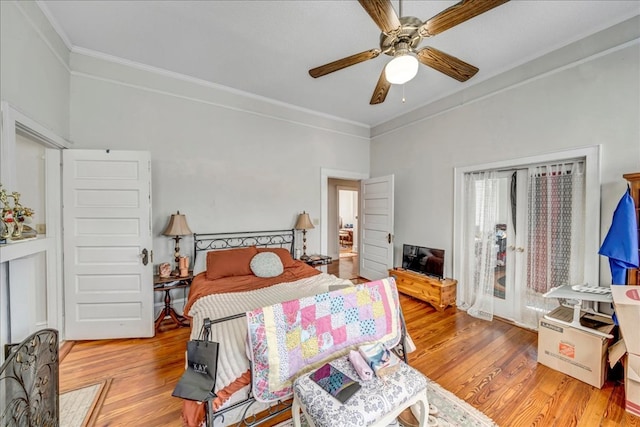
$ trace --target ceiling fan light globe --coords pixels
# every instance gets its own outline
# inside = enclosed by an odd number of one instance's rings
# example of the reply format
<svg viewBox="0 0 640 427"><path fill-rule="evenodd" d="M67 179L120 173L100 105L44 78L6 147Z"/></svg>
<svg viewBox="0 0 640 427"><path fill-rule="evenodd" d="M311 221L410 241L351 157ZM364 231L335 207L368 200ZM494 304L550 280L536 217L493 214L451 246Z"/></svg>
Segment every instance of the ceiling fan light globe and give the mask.
<svg viewBox="0 0 640 427"><path fill-rule="evenodd" d="M411 55L401 55L393 58L385 67L385 76L388 82L392 84L403 84L409 81L415 77L418 71L419 65L417 58Z"/></svg>

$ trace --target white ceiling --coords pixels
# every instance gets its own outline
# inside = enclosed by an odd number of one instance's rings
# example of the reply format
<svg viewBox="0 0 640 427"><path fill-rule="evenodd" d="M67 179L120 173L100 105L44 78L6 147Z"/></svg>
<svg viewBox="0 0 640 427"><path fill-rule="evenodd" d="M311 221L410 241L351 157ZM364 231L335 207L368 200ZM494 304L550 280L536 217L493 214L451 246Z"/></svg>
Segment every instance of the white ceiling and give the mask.
<svg viewBox="0 0 640 427"><path fill-rule="evenodd" d="M513 0L422 42L420 46L432 46L478 67L480 71L466 83L461 83L421 64L417 77L403 86L392 86L384 104L371 106L369 102L381 71L391 57L384 55L316 79L309 76L308 69L360 52L378 47L380 31L357 1L336 0L226 1L55 1L38 2L69 47L79 52L91 51L181 74L295 106L371 126L378 124L494 76L565 45L640 14L640 0L615 1L577 0L561 1ZM413 1L407 0L402 2L403 16L415 16L424 21L458 1ZM394 7L398 12L398 1L393 0ZM403 89L406 101L402 102Z"/></svg>

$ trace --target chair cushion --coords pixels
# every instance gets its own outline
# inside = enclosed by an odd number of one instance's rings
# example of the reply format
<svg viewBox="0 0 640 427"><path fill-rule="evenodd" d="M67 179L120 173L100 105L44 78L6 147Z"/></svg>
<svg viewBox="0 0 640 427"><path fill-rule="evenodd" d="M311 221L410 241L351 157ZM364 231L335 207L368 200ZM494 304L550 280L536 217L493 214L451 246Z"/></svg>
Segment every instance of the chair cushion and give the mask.
<svg viewBox="0 0 640 427"><path fill-rule="evenodd" d="M411 398L419 393L426 393L427 383L426 377L417 370L402 362L400 368L393 373L386 375L383 379L377 378L367 381L361 381L357 373L346 356L334 360L330 363L351 378L360 381L361 387L349 400L342 404L319 386L310 378L310 374L305 374L294 381L294 394L300 405L313 421L316 427L326 427L345 426L362 427L371 425L388 413L401 406Z"/></svg>

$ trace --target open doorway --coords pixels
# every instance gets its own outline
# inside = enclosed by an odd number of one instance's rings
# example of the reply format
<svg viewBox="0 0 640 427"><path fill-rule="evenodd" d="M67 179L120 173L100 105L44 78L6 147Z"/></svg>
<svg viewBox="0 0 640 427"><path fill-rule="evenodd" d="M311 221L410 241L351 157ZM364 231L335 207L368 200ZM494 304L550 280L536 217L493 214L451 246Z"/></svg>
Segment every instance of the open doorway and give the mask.
<svg viewBox="0 0 640 427"><path fill-rule="evenodd" d="M358 236L358 199L359 193L356 189L339 186L337 187L338 195L338 232L339 254L339 258L349 258L357 256L358 248L357 240Z"/></svg>
<svg viewBox="0 0 640 427"><path fill-rule="evenodd" d="M358 220L359 213L360 179L355 179L327 177L326 210L326 235L327 239L326 244L326 254L330 256L335 260L340 259L340 253L357 254L358 250L359 235ZM358 262L357 256L350 255L351 258L342 258L342 260L349 261L353 261L356 266Z"/></svg>

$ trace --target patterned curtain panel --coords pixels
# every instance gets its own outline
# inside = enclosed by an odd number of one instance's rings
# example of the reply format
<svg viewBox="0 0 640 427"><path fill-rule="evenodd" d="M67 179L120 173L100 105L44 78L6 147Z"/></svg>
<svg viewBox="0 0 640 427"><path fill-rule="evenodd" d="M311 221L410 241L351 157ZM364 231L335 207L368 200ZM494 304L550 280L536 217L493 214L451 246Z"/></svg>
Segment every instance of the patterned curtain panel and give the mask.
<svg viewBox="0 0 640 427"><path fill-rule="evenodd" d="M583 245L585 211L584 204L585 182L584 161L532 167L529 172L528 195L527 257L525 304L528 308L542 314L556 307L558 303L556 299L546 299L541 296L552 288L567 284L577 284L583 281ZM536 326L538 314L529 320Z"/></svg>
<svg viewBox="0 0 640 427"><path fill-rule="evenodd" d="M457 297L457 304L460 309L467 310L467 314L486 320L493 320L493 299L495 276L494 272L496 263L495 235L498 212L498 180L494 171L465 174L465 213L463 265L467 266L463 269L463 276Z"/></svg>

